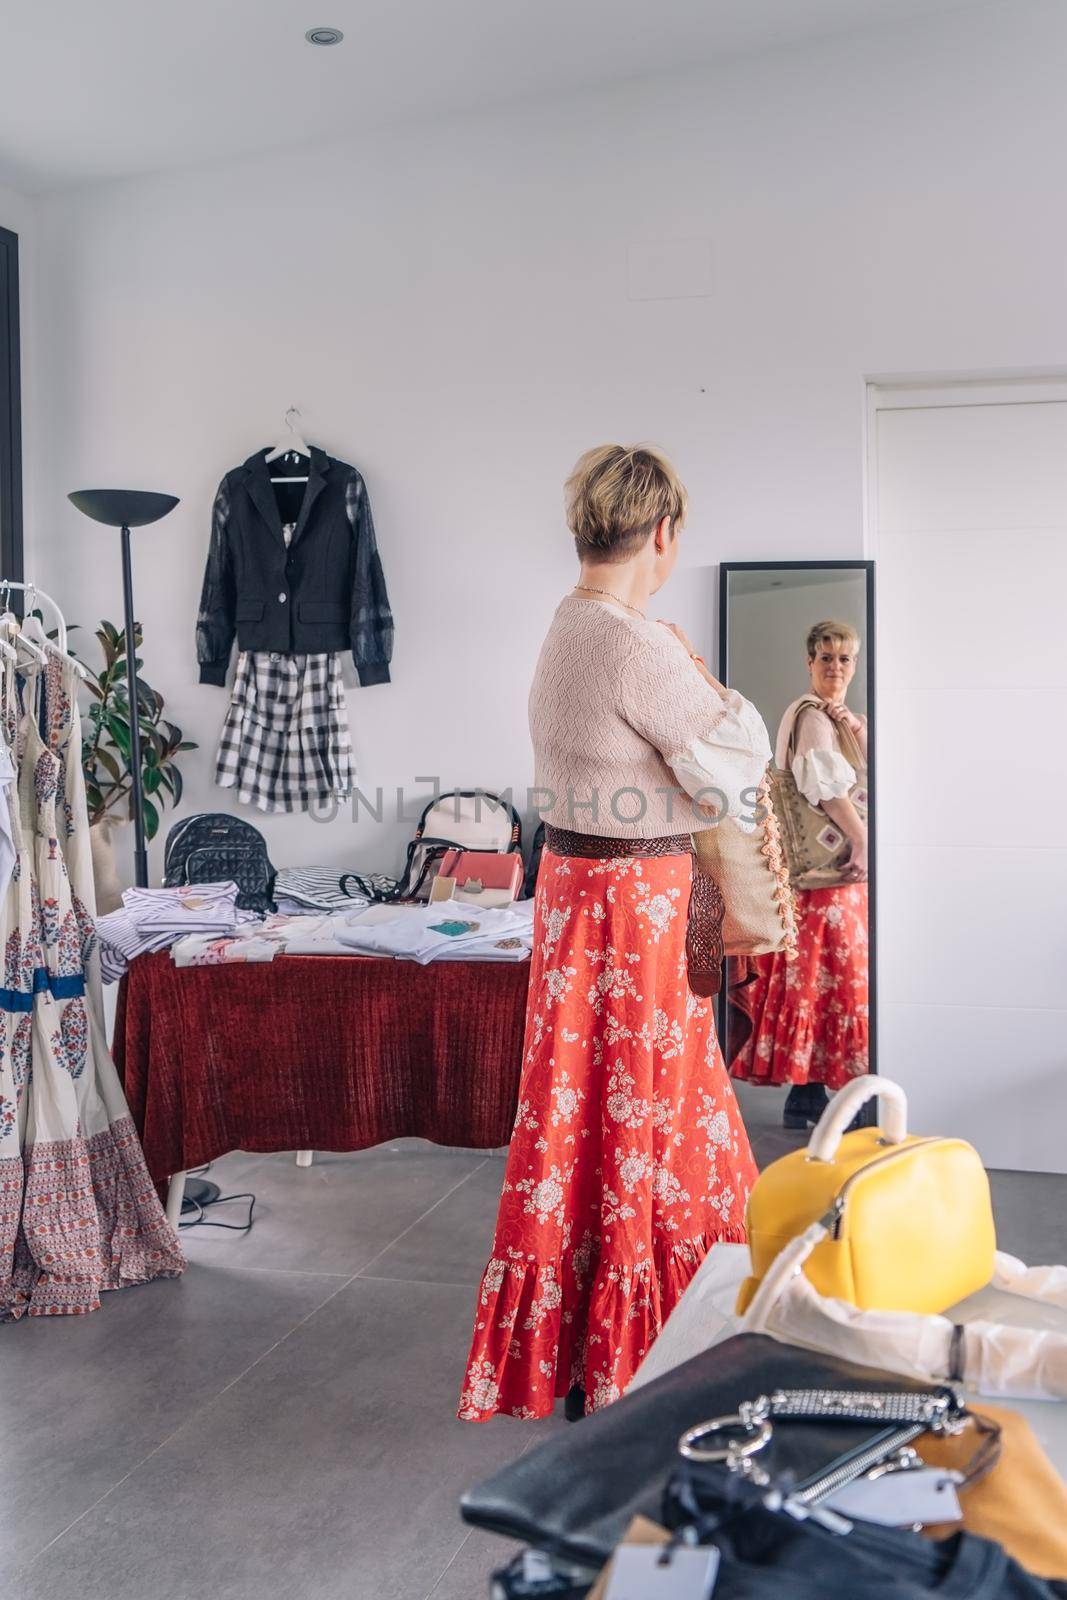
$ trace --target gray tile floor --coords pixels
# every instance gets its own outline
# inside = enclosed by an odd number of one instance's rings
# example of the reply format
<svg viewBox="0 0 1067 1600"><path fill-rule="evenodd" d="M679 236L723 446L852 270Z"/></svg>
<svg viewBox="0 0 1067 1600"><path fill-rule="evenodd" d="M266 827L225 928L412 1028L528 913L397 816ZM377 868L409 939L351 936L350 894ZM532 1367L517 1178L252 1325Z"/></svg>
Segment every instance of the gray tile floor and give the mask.
<svg viewBox="0 0 1067 1600"><path fill-rule="evenodd" d="M257 1194L257 1223L249 1237L202 1229L185 1235L191 1264L184 1280L111 1294L91 1319L25 1322L0 1329L0 1569L19 1600L257 1600L265 1594L336 1600L484 1600L488 1571L507 1554L501 1541L463 1528L456 1509L461 1491L563 1423L519 1424L503 1418L479 1427L454 1420L478 1279L488 1254L503 1168L502 1154L442 1150L410 1140L352 1156L318 1156L311 1170L297 1169L291 1156L231 1155L211 1172L227 1193L251 1187ZM1064 1259L1062 1221L1067 1179L1000 1173L994 1178L1002 1245L1032 1261ZM778 1127L781 1093L748 1091L745 1110L762 1163L797 1141Z"/></svg>

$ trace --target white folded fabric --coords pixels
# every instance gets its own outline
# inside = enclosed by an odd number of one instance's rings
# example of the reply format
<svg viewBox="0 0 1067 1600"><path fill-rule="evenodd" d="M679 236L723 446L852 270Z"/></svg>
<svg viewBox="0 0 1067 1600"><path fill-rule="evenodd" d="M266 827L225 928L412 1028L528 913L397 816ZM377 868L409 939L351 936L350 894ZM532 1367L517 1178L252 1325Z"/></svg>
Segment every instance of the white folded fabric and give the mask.
<svg viewBox="0 0 1067 1600"><path fill-rule="evenodd" d="M247 928L239 927L221 934L193 930L172 943L172 958L178 967L272 960L277 955L368 955L410 959L422 964L440 960L485 961L526 961L532 948L533 901L525 901L511 907L482 910L440 904L432 906L372 905L358 911L325 915L276 913Z"/></svg>
<svg viewBox="0 0 1067 1600"><path fill-rule="evenodd" d="M217 937L234 929L245 918L255 919L255 914L241 912L236 908L237 885L231 882L152 889L134 887L124 891L122 907L98 919L97 928L100 951L101 975L104 982L115 982L122 976L130 960L139 955L167 948L184 935L196 932L210 933Z"/></svg>
<svg viewBox="0 0 1067 1600"><path fill-rule="evenodd" d="M254 925L239 926L229 933L220 934L192 933L176 941L171 948L172 959L177 967L272 961L276 955L295 954L315 954L350 955L354 953L349 946L341 943L335 936L337 917L309 912L295 915L276 913L257 920Z"/></svg>
<svg viewBox="0 0 1067 1600"><path fill-rule="evenodd" d="M204 927L234 925L238 887L233 881L153 889L133 887L123 893L123 904L139 929L188 929L193 922Z"/></svg>
<svg viewBox="0 0 1067 1600"><path fill-rule="evenodd" d="M507 908L476 908L444 902L423 906L374 906L364 913L338 918L337 937L343 943L358 952L404 958L424 964L437 960L525 960L530 954L533 942L533 901L520 901Z"/></svg>
<svg viewBox="0 0 1067 1600"><path fill-rule="evenodd" d="M1022 1399L1067 1399L1067 1278L1067 1268L1060 1265L1029 1268L1015 1258L997 1252L991 1285L945 1315L926 1315L904 1311L866 1310L821 1294L801 1269L808 1255L828 1234L823 1224L814 1224L785 1246L766 1273L740 1324L741 1331L764 1333L781 1340L910 1377L943 1382L951 1377L956 1325L964 1329L959 1367L966 1385L981 1394ZM976 1315L989 1291L1006 1291L1028 1317L1025 1323ZM1042 1314L1060 1312L1060 1327L1049 1327Z"/></svg>

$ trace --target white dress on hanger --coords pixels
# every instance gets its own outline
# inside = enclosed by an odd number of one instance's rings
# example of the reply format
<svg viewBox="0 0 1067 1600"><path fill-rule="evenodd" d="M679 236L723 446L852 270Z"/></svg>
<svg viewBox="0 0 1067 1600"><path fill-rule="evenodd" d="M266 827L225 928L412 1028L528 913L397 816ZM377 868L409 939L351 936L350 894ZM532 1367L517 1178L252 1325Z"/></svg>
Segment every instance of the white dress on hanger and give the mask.
<svg viewBox="0 0 1067 1600"><path fill-rule="evenodd" d="M104 1034L93 913L94 901L74 669L55 656L36 678L26 681L22 716L9 678L4 706L7 735L16 743L18 773L16 803L10 807L15 863L0 915L4 970L0 1001L0 1027L8 1082L16 1097L19 1156L5 1144L0 1169L0 1316L76 1314L96 1310L102 1290L182 1272L185 1258L152 1184Z"/></svg>

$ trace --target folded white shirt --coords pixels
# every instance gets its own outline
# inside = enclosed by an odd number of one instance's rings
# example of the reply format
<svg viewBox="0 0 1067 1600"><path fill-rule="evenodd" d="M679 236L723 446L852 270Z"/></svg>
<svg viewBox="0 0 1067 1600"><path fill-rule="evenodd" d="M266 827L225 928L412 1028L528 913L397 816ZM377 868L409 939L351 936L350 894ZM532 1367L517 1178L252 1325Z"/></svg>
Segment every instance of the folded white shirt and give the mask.
<svg viewBox="0 0 1067 1600"><path fill-rule="evenodd" d="M531 952L533 940L533 900L526 900L505 908L479 908L446 902L423 906L373 906L365 912L336 918L336 936L345 946L363 953L407 958L424 965L436 960L525 960Z"/></svg>
<svg viewBox="0 0 1067 1600"><path fill-rule="evenodd" d="M437 960L492 961L527 960L532 948L533 900L526 900L505 908L480 909L443 902L430 906L399 906L378 904L350 912L325 915L272 915L247 928L239 927L228 933L193 931L171 943L172 958L178 967L269 961L284 955L367 955L410 959L424 965Z"/></svg>
<svg viewBox="0 0 1067 1600"><path fill-rule="evenodd" d="M233 931L238 922L255 915L236 910L237 885L231 882L153 889L133 887L124 891L122 907L98 919L97 926L100 948L101 976L105 982L118 981L130 961L139 955L164 949L184 935L205 932L218 936Z"/></svg>
<svg viewBox="0 0 1067 1600"><path fill-rule="evenodd" d="M123 893L123 904L139 928L183 928L195 923L204 927L234 925L238 887L233 881L152 889L133 887Z"/></svg>

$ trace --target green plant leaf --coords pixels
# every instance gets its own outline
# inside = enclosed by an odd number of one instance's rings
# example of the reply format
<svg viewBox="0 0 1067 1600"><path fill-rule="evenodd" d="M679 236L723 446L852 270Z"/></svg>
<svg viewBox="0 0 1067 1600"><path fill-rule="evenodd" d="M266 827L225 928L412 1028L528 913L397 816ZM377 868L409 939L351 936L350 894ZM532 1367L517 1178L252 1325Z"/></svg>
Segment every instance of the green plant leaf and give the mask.
<svg viewBox="0 0 1067 1600"><path fill-rule="evenodd" d="M116 655L125 657L127 653L127 642L124 630L116 636ZM143 631L140 624L135 624L134 633L134 654L141 647L143 640Z"/></svg>
<svg viewBox="0 0 1067 1600"><path fill-rule="evenodd" d="M134 706L130 705L128 642L124 631L105 618L95 632L104 662L104 668L88 679L90 702L83 728L82 757L89 807L96 817L121 807L120 813L130 814L131 800L132 715L136 715L140 737L143 795L156 795L156 801L144 800L145 834L151 839L158 830L162 807L168 796L177 805L185 787L174 757L182 750L198 748L195 742L184 740L181 728L164 718L165 697L143 677L143 663L138 653L143 641L143 627L136 623L132 631Z"/></svg>
<svg viewBox="0 0 1067 1600"><path fill-rule="evenodd" d="M116 710L107 715L107 723L108 729L115 743L127 761L129 761L131 752L129 723Z"/></svg>
<svg viewBox="0 0 1067 1600"><path fill-rule="evenodd" d="M115 783L120 783L122 776L122 771L118 763L108 751L101 747L96 750L96 758Z"/></svg>
<svg viewBox="0 0 1067 1600"><path fill-rule="evenodd" d="M176 806L180 803L183 790L183 782L180 770L173 764L160 769L162 784L171 797L172 803Z"/></svg>
<svg viewBox="0 0 1067 1600"><path fill-rule="evenodd" d="M143 808L146 836L149 841L154 838L159 828L160 816L159 809L147 798L143 799Z"/></svg>

